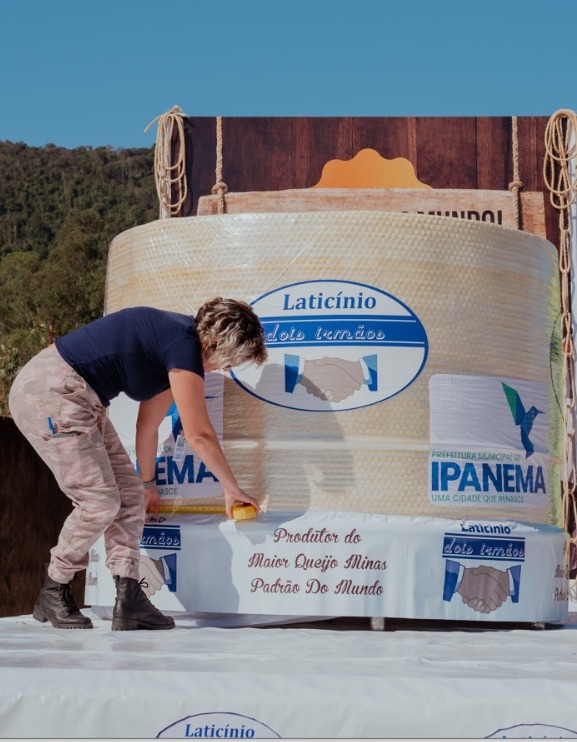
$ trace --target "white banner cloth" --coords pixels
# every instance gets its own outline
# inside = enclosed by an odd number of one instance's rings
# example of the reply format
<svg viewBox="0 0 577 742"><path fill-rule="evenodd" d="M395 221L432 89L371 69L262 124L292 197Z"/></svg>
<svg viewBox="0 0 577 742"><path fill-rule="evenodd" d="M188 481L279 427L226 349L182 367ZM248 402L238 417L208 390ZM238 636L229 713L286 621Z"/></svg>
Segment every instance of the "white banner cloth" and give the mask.
<svg viewBox="0 0 577 742"><path fill-rule="evenodd" d="M208 613L296 616L354 616L513 622L560 622L567 616L567 576L563 559L566 534L556 527L509 521L458 521L438 518L310 511L304 514L262 514L254 519L236 522L219 515L148 516L142 539L140 573L143 586L155 605L166 611L185 614ZM112 607L115 598L113 582L106 565L102 538L92 550L86 583L85 602L94 607Z"/></svg>

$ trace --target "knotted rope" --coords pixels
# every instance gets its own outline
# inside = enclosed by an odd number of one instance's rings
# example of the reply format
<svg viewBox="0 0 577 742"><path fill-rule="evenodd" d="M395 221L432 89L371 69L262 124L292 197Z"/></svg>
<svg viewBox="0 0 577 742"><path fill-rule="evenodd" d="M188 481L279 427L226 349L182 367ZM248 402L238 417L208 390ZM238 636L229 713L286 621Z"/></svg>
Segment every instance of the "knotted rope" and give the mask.
<svg viewBox="0 0 577 742"><path fill-rule="evenodd" d="M524 183L520 180L519 167L519 156L518 135L517 118L515 115L512 119L512 143L513 165L513 181L509 183L508 189L512 192L514 199L514 208L515 228L521 229L521 206L520 191L525 187Z"/></svg>
<svg viewBox="0 0 577 742"><path fill-rule="evenodd" d="M574 493L575 481L575 389L573 332L571 310L571 206L575 203L577 192L577 181L573 165L577 154L575 140L577 133L577 115L573 111L561 109L554 113L549 120L545 132L545 155L543 167L544 179L550 194L550 201L553 207L558 210L560 238L559 253L559 264L561 287L561 319L562 325L564 425L565 434L563 452L563 477L562 481L564 521L564 526L568 532L571 526L570 516L573 516L573 530L577 521L577 511ZM571 548L577 549L577 533L574 529L568 543L568 559Z"/></svg>
<svg viewBox="0 0 577 742"><path fill-rule="evenodd" d="M186 176L184 120L185 116L179 106L174 106L171 110L157 117L150 122L144 130L145 134L153 124L158 121L157 136L155 149L154 166L156 186L159 203L160 217L170 217L179 215L188 194L188 188ZM178 142L176 163L172 164L172 140L175 127L178 135ZM173 186L176 192L176 200L173 201Z"/></svg>
<svg viewBox="0 0 577 742"><path fill-rule="evenodd" d="M222 173L223 169L223 157L222 152L223 148L222 127L222 117L216 117L216 169L215 171L216 181L210 192L217 197L217 213L222 215L225 211L225 193L229 190L223 179Z"/></svg>

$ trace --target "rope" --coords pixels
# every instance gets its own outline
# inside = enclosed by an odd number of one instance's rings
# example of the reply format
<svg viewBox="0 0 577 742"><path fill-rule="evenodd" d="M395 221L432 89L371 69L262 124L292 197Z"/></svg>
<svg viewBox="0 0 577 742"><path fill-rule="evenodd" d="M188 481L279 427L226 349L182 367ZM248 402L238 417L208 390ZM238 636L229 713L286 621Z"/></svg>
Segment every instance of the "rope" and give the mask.
<svg viewBox="0 0 577 742"><path fill-rule="evenodd" d="M223 179L222 173L223 169L223 160L222 151L223 147L222 130L222 117L216 117L216 171L215 169L216 180L215 185L211 188L211 193L218 197L217 206L217 213L222 215L225 211L225 193L229 190Z"/></svg>
<svg viewBox="0 0 577 742"><path fill-rule="evenodd" d="M517 118L515 115L512 119L512 136L513 158L513 181L509 183L508 189L512 192L514 199L514 210L515 228L521 229L521 206L520 191L525 187L524 183L520 180L519 167L519 154L518 137Z"/></svg>
<svg viewBox="0 0 577 742"><path fill-rule="evenodd" d="M154 168L157 194L159 201L160 217L170 217L179 215L188 194L188 188L186 176L185 153L184 114L179 106L174 106L171 110L157 117L150 122L144 130L145 134L153 124L158 121L157 137L155 149ZM178 153L176 162L172 165L172 140L175 126L178 134ZM173 185L176 191L176 201L173 202Z"/></svg>
<svg viewBox="0 0 577 742"><path fill-rule="evenodd" d="M559 266L561 281L561 319L562 325L564 424L565 435L563 450L563 477L562 484L564 525L568 533L571 526L571 514L573 518L573 530L568 543L567 556L569 565L574 560L577 543L577 512L574 494L575 480L574 476L575 446L574 432L575 426L575 398L574 353L571 308L571 207L575 202L577 190L577 182L575 174L571 174L570 163L576 156L575 144L570 145L571 134L577 138L577 115L572 111L561 109L552 115L548 122L545 133L545 155L543 169L544 179L550 194L550 202L559 213L560 244L559 249ZM573 560L571 560L571 550L573 550Z"/></svg>

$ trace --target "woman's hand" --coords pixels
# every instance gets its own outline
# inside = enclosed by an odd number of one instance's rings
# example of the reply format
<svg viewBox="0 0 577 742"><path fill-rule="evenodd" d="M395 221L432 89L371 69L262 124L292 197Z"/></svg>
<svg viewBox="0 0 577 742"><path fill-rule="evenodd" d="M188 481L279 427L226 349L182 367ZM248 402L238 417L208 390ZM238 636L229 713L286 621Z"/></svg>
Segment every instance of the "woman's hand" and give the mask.
<svg viewBox="0 0 577 742"><path fill-rule="evenodd" d="M187 442L198 459L202 460L213 475L220 483L224 491L226 515L232 519L232 509L234 505L251 504L260 512L260 507L257 500L241 490L224 454L223 450L206 408L204 380L197 374L190 371L175 368L168 372L171 388L180 416Z"/></svg>
<svg viewBox="0 0 577 742"><path fill-rule="evenodd" d="M160 502L160 495L156 486L144 490L145 500L145 512L149 512L158 513Z"/></svg>
<svg viewBox="0 0 577 742"><path fill-rule="evenodd" d="M257 500L247 494L242 490L238 489L233 491L224 489L224 494L226 513L229 519L233 519L232 508L235 506L245 504L250 504L254 506L259 513L261 509Z"/></svg>

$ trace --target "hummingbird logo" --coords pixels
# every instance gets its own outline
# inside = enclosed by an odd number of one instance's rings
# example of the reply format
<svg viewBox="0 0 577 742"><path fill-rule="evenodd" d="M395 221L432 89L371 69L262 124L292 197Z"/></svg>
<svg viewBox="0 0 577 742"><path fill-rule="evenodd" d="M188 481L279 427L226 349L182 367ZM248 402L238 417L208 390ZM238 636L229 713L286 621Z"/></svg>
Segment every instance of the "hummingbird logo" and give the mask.
<svg viewBox="0 0 577 742"><path fill-rule="evenodd" d="M520 429L521 440L526 452L526 459L533 454L535 449L533 444L529 437L532 428L537 414L544 414L533 405L526 411L519 394L515 389L505 383L501 382L505 394L515 423Z"/></svg>

